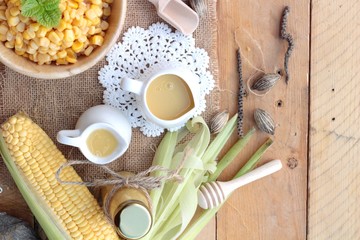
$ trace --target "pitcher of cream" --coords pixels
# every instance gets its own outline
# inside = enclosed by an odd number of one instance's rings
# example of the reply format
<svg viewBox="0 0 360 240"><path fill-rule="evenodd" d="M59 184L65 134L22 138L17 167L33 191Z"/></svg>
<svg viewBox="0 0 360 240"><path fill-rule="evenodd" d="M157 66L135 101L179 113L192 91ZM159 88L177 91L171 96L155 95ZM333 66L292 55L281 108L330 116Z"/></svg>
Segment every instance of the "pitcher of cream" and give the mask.
<svg viewBox="0 0 360 240"><path fill-rule="evenodd" d="M189 120L194 114L198 107L200 95L200 89L198 76L193 73L189 70L185 68L168 68L157 72L143 81L127 78L121 79L121 87L122 89L136 94L137 103L145 119L163 128L173 128L181 126Z"/></svg>
<svg viewBox="0 0 360 240"><path fill-rule="evenodd" d="M74 130L63 130L58 132L57 137L57 141L63 144L78 147L82 153L88 160L97 164L106 164L111 162L123 155L129 146L131 138L131 127L128 121L121 111L113 107L105 105L99 105L89 109L82 114L78 120Z"/></svg>

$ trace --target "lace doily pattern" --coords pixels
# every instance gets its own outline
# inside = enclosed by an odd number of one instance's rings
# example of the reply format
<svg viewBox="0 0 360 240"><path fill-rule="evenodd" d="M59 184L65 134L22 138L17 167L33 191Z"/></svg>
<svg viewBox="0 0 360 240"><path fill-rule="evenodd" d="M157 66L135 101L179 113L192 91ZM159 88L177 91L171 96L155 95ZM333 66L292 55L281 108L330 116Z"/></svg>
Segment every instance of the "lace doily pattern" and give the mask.
<svg viewBox="0 0 360 240"><path fill-rule="evenodd" d="M200 92L200 103L196 111L195 115L199 115L206 109L206 102L205 97L214 88L215 82L213 77L208 69L209 65L209 57L206 51L203 49L195 47L195 39L191 36L186 36L178 31L173 32L169 26L163 23L155 23L147 29L136 27L130 28L124 35L121 42L116 44L109 52L106 59L108 63L99 72L99 81L105 89L103 95L104 103L118 108L124 112L128 118L133 128L139 128L142 133L149 137L155 137L160 135L165 129L146 121L136 103L136 98L134 94L125 91L120 88L120 83L122 78L127 77L141 80L164 67L164 66L185 67L194 73L199 76ZM179 128L167 130L173 131Z"/></svg>

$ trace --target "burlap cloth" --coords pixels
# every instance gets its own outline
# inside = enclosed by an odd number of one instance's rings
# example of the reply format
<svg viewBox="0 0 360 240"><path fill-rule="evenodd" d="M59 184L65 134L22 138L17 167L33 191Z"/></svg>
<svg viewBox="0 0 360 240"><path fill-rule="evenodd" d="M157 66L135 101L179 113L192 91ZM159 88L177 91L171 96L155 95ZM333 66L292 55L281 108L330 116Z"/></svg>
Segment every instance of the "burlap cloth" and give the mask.
<svg viewBox="0 0 360 240"><path fill-rule="evenodd" d="M97 78L99 69L105 64L105 60L101 60L96 66L81 74L71 78L50 80L43 80L31 78L17 73L8 68L1 65L2 78L0 78L0 117L1 123L20 110L24 111L51 136L54 141L58 131L64 129L73 129L80 114L90 107L102 103L103 88L99 83ZM130 148L121 158L109 165L114 170L140 171L148 168L151 164L155 149L161 138L147 138L135 128ZM216 0L207 0L209 13L201 19L201 23L195 33L196 46L203 48L210 54L210 69L216 81L218 80L217 71L217 32L216 9ZM156 14L154 6L145 0L128 0L127 13L124 30L132 26L138 26L146 28L151 24L158 21L162 21ZM207 98L207 108L204 116L206 120L218 110L220 94L216 83L215 89ZM16 187L3 162L0 160L0 186L8 191L17 191ZM92 166L82 166L75 168L84 180L102 176L103 172ZM67 159L84 159L77 149L58 144L57 145ZM0 211L4 211L7 203L1 202L2 197L0 193Z"/></svg>

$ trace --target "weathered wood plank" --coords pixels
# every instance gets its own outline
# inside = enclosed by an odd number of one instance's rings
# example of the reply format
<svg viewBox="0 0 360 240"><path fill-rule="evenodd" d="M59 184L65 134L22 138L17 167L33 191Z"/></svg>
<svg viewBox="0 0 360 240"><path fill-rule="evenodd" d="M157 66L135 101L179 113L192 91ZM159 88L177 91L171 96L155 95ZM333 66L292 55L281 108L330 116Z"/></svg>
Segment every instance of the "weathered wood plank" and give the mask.
<svg viewBox="0 0 360 240"><path fill-rule="evenodd" d="M306 239L307 163L308 104L309 41L310 0L292 1L237 0L235 1L219 1L218 5L219 27L219 57L222 98L222 107L230 109L233 114L237 108L238 75L236 69L235 51L240 44L243 53L244 71L244 79L247 80L255 72L245 59L249 60L254 67L263 69L267 72L274 72L283 67L283 59L287 44L279 38L280 17L284 6L288 4L291 8L288 29L293 35L297 45L290 61L290 69L291 79L287 86L282 79L269 94L264 97L257 97L251 94L245 99L245 130L249 129L254 123L252 115L255 108L263 108L272 115L277 124L273 145L264 158L262 162L277 158L282 160L284 167L282 171L278 173L238 190L229 200L218 214L217 223L217 239ZM230 179L252 154L266 139L266 135L259 132L237 161L223 174L222 179ZM288 161L293 161L298 164L295 168L287 167Z"/></svg>
<svg viewBox="0 0 360 240"><path fill-rule="evenodd" d="M359 39L360 33L359 22L360 2L356 0L338 0L334 1L320 0L312 0L312 34L311 71L310 146L309 197L309 216L308 239L358 239L360 235L360 213L358 205L360 198L360 177L360 166L358 158L360 153L359 139L360 135L359 125L360 83L359 79L360 45Z"/></svg>

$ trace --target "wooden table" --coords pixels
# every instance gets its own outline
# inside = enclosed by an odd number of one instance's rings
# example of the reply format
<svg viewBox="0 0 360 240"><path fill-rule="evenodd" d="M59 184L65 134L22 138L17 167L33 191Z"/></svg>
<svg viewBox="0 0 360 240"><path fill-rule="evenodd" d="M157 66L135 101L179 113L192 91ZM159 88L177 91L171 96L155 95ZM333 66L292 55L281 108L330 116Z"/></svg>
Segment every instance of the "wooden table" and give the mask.
<svg viewBox="0 0 360 240"><path fill-rule="evenodd" d="M359 137L360 99L360 81L359 77L360 61L360 16L360 0L290 0L278 1L256 0L219 0L218 5L219 28L218 35L219 47L218 51L221 86L223 90L222 107L236 111L237 104L235 91L238 87L235 50L240 46L244 55L251 64L244 64L244 80L249 79L254 72L254 67L270 72L275 72L283 68L283 59L287 44L279 38L280 19L283 8L287 5L291 8L287 30L294 35L296 46L290 61L290 70L291 78L287 86L282 80L266 97L256 97L250 94L245 101L245 130L254 124L252 115L255 108L262 108L270 112L277 124L274 144L264 157L263 162L275 158L281 159L284 167L281 172L238 190L229 200L218 214L216 222L212 223L200 239L234 240L239 239L314 239L318 240L339 239L359 239L360 235L360 200L360 164L358 159L360 151ZM265 139L265 135L259 134L234 165L220 178L229 180L236 171Z"/></svg>
<svg viewBox="0 0 360 240"><path fill-rule="evenodd" d="M360 198L360 177L360 165L357 158L360 152L359 127L360 81L358 77L360 61L360 27L360 0L288 0L280 1L258 0L218 0L218 51L222 98L222 107L236 113L238 81L235 51L241 46L244 65L244 77L246 81L254 75L256 68L268 72L276 72L283 69L283 59L287 44L279 38L280 20L283 8L287 5L291 7L288 30L294 37L296 46L290 61L290 70L291 78L287 86L282 79L269 94L261 98L250 94L245 98L245 131L255 124L252 116L255 108L262 108L272 114L277 126L273 145L263 158L262 163L275 158L281 159L284 166L282 171L238 190L229 200L218 214L216 220L209 224L199 238L208 240L265 239L358 239L360 235L360 210L358 206ZM221 179L230 179L260 145L265 141L268 136L258 132L243 153L221 177ZM31 222L31 216L21 200L14 210L25 219Z"/></svg>

